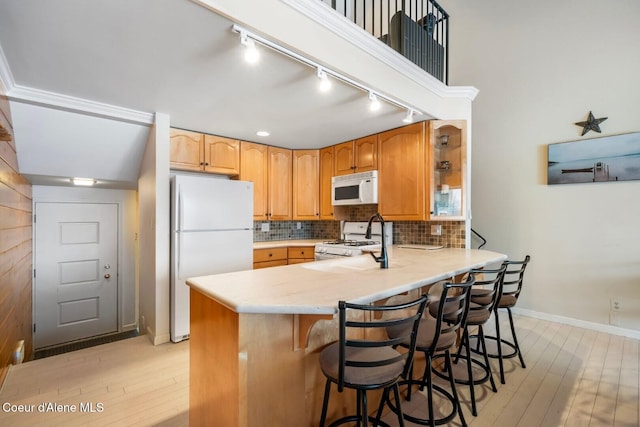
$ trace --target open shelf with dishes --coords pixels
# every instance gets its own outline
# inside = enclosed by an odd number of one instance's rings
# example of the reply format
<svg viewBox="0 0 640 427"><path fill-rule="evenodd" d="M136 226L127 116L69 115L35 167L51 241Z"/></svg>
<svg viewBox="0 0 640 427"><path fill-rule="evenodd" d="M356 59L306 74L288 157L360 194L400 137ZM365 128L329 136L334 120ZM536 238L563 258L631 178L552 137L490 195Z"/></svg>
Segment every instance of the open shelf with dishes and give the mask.
<svg viewBox="0 0 640 427"><path fill-rule="evenodd" d="M438 120L430 122L430 145L432 166L431 187L431 220L464 220L466 216L465 202L466 196L466 121L456 120L449 121Z"/></svg>

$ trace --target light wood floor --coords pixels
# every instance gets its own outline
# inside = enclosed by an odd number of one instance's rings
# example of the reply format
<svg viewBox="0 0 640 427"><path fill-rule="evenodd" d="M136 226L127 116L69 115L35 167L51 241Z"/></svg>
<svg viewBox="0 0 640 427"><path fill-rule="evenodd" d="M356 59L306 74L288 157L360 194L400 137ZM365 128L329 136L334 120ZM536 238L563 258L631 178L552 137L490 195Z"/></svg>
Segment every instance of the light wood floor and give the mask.
<svg viewBox="0 0 640 427"><path fill-rule="evenodd" d="M516 359L506 361L506 384L502 386L496 376L498 392L494 394L487 384L476 386L479 417L473 417L469 410L468 387L459 385L466 422L475 427L488 426L640 426L639 394L640 380L639 352L640 341L526 317L516 317L516 326L528 368L522 369ZM76 413L8 413L0 408L0 426L188 426L188 365L189 343L167 344L154 347L143 336L27 363L12 367L0 395L0 404L35 405L35 411L40 402L79 406ZM418 415L426 411L426 402L418 396L404 406L405 412ZM95 411L102 404L102 412L80 412L79 404L92 403ZM389 413L385 419L392 425L398 424ZM451 425L459 425L457 418Z"/></svg>

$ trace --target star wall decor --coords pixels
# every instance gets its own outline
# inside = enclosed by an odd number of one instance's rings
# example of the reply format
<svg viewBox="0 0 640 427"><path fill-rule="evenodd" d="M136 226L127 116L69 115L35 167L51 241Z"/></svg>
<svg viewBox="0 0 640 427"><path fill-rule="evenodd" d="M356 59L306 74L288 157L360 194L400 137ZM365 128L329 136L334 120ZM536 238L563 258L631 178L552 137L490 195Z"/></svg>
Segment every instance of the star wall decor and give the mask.
<svg viewBox="0 0 640 427"><path fill-rule="evenodd" d="M592 130L601 134L601 130L599 124L608 119L605 117L596 119L590 110L587 121L579 122L575 123L575 125L583 127L583 130L581 136L584 136L588 132Z"/></svg>

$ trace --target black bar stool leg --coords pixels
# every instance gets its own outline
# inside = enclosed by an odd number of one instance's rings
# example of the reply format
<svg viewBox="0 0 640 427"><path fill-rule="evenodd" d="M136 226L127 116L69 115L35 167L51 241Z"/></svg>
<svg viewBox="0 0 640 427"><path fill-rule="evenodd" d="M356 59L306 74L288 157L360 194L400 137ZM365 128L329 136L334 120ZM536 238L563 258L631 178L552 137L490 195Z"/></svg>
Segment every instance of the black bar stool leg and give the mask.
<svg viewBox="0 0 640 427"><path fill-rule="evenodd" d="M457 392L455 385L455 380L452 373L452 368L451 355L448 349L445 353L445 367L449 373L449 379L450 385L455 402L457 402L457 410L463 427L467 426L461 407L460 401Z"/></svg>
<svg viewBox="0 0 640 427"><path fill-rule="evenodd" d="M510 324L511 329L515 347L520 361L523 368L526 368L525 362L524 362L516 336L514 324L512 316L511 308L507 308Z"/></svg>
<svg viewBox="0 0 640 427"><path fill-rule="evenodd" d="M331 383L328 379L325 385L325 390L324 394L322 411L320 420L319 427L325 427L327 408L328 410L328 403L330 391Z"/></svg>
<svg viewBox="0 0 640 427"><path fill-rule="evenodd" d="M489 360L484 337L483 328L481 324L479 327L479 339L481 340L482 344L483 355L485 363L488 373L493 392L497 392L497 388L495 382L493 378L491 367L489 363Z"/></svg>
<svg viewBox="0 0 640 427"><path fill-rule="evenodd" d="M501 384L505 384L505 378L503 361L502 350L502 346L500 330L499 318L498 307L494 311L495 321L496 337L498 357Z"/></svg>

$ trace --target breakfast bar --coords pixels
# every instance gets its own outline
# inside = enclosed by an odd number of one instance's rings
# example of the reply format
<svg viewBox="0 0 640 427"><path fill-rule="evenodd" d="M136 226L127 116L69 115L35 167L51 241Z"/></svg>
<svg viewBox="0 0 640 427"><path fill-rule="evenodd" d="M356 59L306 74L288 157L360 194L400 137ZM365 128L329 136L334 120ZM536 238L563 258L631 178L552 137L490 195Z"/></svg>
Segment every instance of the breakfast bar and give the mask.
<svg viewBox="0 0 640 427"><path fill-rule="evenodd" d="M369 255L191 278L187 282L191 289L190 380L190 426L226 426L251 427L266 426L312 426L318 423L324 381L317 364L318 354L322 347L337 338L337 324L334 318L339 300L362 304L375 303L380 304L402 294L421 293L426 286L505 259L505 255L484 250L452 249L429 250L419 246L394 245L389 250L389 269L382 269ZM346 393L334 393L335 399L331 401L329 417L354 411L355 403Z"/></svg>

